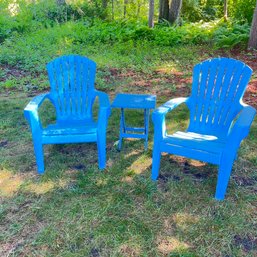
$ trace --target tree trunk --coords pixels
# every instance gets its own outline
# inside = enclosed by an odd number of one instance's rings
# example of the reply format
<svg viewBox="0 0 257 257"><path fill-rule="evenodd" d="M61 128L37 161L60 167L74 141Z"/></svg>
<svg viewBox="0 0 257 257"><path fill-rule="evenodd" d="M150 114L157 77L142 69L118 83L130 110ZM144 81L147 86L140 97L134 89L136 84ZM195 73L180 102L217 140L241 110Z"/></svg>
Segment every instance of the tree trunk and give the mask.
<svg viewBox="0 0 257 257"><path fill-rule="evenodd" d="M137 1L137 18L141 17L140 16L141 6L141 1L139 1L141 0Z"/></svg>
<svg viewBox="0 0 257 257"><path fill-rule="evenodd" d="M169 18L169 0L160 0L159 3L159 22L161 22L163 20L168 20Z"/></svg>
<svg viewBox="0 0 257 257"><path fill-rule="evenodd" d="M224 0L224 20L227 21L228 15L227 17L228 9L228 0Z"/></svg>
<svg viewBox="0 0 257 257"><path fill-rule="evenodd" d="M114 20L114 0L112 0L112 20Z"/></svg>
<svg viewBox="0 0 257 257"><path fill-rule="evenodd" d="M127 10L127 8L128 0L124 0L124 18L126 18Z"/></svg>
<svg viewBox="0 0 257 257"><path fill-rule="evenodd" d="M107 8L108 2L106 1L108 0L102 0L102 7L105 11Z"/></svg>
<svg viewBox="0 0 257 257"><path fill-rule="evenodd" d="M101 4L102 12L103 10L102 14L102 18L107 18L107 12L108 0L102 0Z"/></svg>
<svg viewBox="0 0 257 257"><path fill-rule="evenodd" d="M254 13L251 27L250 36L248 44L248 48L252 48L257 49L257 3L256 1L256 5Z"/></svg>
<svg viewBox="0 0 257 257"><path fill-rule="evenodd" d="M180 14L181 9L182 5L182 0L171 0L170 8L169 13L169 22L172 24L176 22Z"/></svg>
<svg viewBox="0 0 257 257"><path fill-rule="evenodd" d="M155 27L154 26L154 0L149 0L149 11L148 22L148 26L151 28Z"/></svg>

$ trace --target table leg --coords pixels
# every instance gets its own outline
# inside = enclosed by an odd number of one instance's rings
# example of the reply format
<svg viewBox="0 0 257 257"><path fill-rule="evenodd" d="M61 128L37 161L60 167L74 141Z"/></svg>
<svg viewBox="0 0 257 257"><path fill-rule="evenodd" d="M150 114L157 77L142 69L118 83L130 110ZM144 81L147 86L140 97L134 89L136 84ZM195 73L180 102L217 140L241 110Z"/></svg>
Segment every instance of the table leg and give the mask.
<svg viewBox="0 0 257 257"><path fill-rule="evenodd" d="M125 121L124 110L125 109L121 108L121 112L120 123L120 135L119 140L118 149L120 152L122 145L122 134L125 133Z"/></svg>
<svg viewBox="0 0 257 257"><path fill-rule="evenodd" d="M149 124L149 109L144 109L144 115L145 131L145 141L144 145L146 151L148 147L148 140Z"/></svg>

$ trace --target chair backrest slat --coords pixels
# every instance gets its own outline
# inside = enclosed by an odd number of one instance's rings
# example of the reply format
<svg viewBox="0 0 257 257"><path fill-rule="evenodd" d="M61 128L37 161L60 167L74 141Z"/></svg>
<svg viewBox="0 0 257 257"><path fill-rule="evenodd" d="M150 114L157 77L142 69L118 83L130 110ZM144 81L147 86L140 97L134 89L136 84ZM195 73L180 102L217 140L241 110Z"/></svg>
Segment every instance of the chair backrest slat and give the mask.
<svg viewBox="0 0 257 257"><path fill-rule="evenodd" d="M245 90L249 81L252 71L249 67L242 62L233 59L225 58L217 58L205 61L195 66L193 72L193 76L192 93L190 99L190 122L188 130L191 131L220 136L226 136L233 120L242 108L241 101Z"/></svg>
<svg viewBox="0 0 257 257"><path fill-rule="evenodd" d="M56 107L57 115L57 120L79 120L84 119L91 118L92 114L92 105L94 98L94 93L93 95L96 70L96 64L91 60L85 57L73 55L68 56L63 56L58 58L47 64L47 68L51 89L51 95L53 100Z"/></svg>
<svg viewBox="0 0 257 257"><path fill-rule="evenodd" d="M81 62L80 62L78 57L76 55L75 60L75 61L77 64L75 68L75 75L76 75L75 79L75 83L77 87L77 89L75 93L76 111L80 119L81 117L82 119L82 106L81 102L82 92L81 80L82 82L81 75Z"/></svg>

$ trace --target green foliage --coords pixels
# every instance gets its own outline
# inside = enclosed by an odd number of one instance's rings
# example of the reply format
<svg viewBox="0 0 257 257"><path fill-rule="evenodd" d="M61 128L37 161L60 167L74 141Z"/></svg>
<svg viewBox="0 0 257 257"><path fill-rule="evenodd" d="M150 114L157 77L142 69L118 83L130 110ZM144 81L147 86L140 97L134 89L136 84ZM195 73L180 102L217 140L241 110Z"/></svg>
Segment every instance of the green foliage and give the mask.
<svg viewBox="0 0 257 257"><path fill-rule="evenodd" d="M214 20L218 18L222 18L224 14L223 15L224 1L222 0L184 0L183 3L181 16L184 21L195 22L202 20L205 21L209 21ZM252 20L254 10L256 2L256 0L228 0L228 16L237 21L243 22L243 23L247 22L250 24Z"/></svg>
<svg viewBox="0 0 257 257"><path fill-rule="evenodd" d="M230 23L224 23L214 32L213 39L214 43L217 48L230 48L239 45L246 45L249 37L250 28L248 24L244 24L236 23L228 22Z"/></svg>
<svg viewBox="0 0 257 257"><path fill-rule="evenodd" d="M148 28L146 22L135 20L122 20L104 21L98 17L89 18L100 8L84 1L72 1L67 4L58 5L57 1L49 0L45 1L41 0L37 1L33 4L29 1L22 0L16 1L18 7L10 10L9 1L0 1L1 12L0 19L0 40L1 44L0 63L6 65L17 68L26 72L25 78L20 79L10 76L1 79L0 88L5 89L17 88L27 91L48 88L47 76L45 70L46 63L58 56L66 54L81 54L95 58L103 74L99 73L96 81L98 87L103 89L112 88L116 83L110 78L105 80L107 68L100 65L110 63L120 67L127 67L148 72L150 63L154 65L165 58L172 47L205 44L217 48L228 48L238 45L244 46L248 42L249 24L232 20L226 23L221 20L215 20L207 22L202 21L191 23L187 22L179 26L171 26L167 23L158 24L152 29ZM202 18L203 2L195 0L187 0L186 4L201 8L201 15L191 19L197 20ZM205 6L219 3L219 1L205 1ZM132 82L124 79L119 85ZM97 16L101 16L100 10Z"/></svg>
<svg viewBox="0 0 257 257"><path fill-rule="evenodd" d="M124 58L137 48L140 50L143 46L151 47L154 46L175 46L179 44L185 45L192 44L209 44L218 47L231 47L239 44L244 45L248 39L249 31L249 25L231 22L225 23L220 21L192 23L188 23L178 27L170 26L156 26L153 30L141 23L137 22L104 22L99 20L91 21L86 20L83 22L68 22L48 28L42 28L33 33L25 33L21 35L13 32L11 36L2 43L0 55L0 63L18 67L35 74L45 71L45 64L55 57L60 55L74 53L81 53L81 49L85 49L85 54L89 55L95 52L97 48L102 49L113 47L115 52L122 54ZM135 61L141 55L140 51L134 57Z"/></svg>
<svg viewBox="0 0 257 257"><path fill-rule="evenodd" d="M173 45L179 43L185 44L192 43L194 44L211 42L214 30L217 29L215 18L223 16L223 1L219 0L208 0L204 1L196 0L188 0L183 2L182 19L185 21L201 22L192 24L187 22L180 27L171 27L166 24L159 25L153 30L148 28L146 22L133 20L116 20L107 22L100 19L105 17L105 13L97 2L94 4L83 1L67 1L62 4L57 4L58 1L48 0L40 0L35 2L23 0L16 1L10 8L10 1L7 0L0 2L0 43L11 37L11 41L16 40L20 35L37 31L43 36L43 32L47 33L45 38L50 39L50 44L55 44L51 40L57 36L53 35L49 35L49 31L43 29L54 27L52 33L60 33L59 38L63 39L65 36L72 44L95 43L107 43L124 42L131 40L134 42L141 41L145 41L160 45ZM252 18L255 0L249 0L245 1L237 0L234 1L230 0L228 5L229 9L229 16L235 17L243 25L245 20L249 23ZM248 38L245 34L246 29L243 29L243 33L238 39L231 37L231 46L243 42ZM55 26L65 24L62 28L69 31L68 34ZM211 21L206 25L210 27L206 29L202 21ZM214 39L221 40L222 35L217 37L215 33ZM225 31L224 26L218 31ZM234 33L233 28L228 31ZM30 40L26 35L26 42ZM235 34L238 29L236 24ZM218 41L213 43L219 45ZM138 15L141 13L137 10ZM43 46L46 43L42 42ZM35 42L40 41L36 39ZM72 27L73 31L69 28Z"/></svg>
<svg viewBox="0 0 257 257"><path fill-rule="evenodd" d="M201 20L203 17L203 16L202 10L199 4L199 0L185 0L187 1L183 1L181 13L183 19L192 21L193 22Z"/></svg>
<svg viewBox="0 0 257 257"><path fill-rule="evenodd" d="M8 37L11 33L13 27L11 19L7 12L6 12L2 10L0 14L0 43L4 41L4 39ZM3 9L3 3L0 3L0 9Z"/></svg>
<svg viewBox="0 0 257 257"><path fill-rule="evenodd" d="M250 24L251 24L253 16L254 10L256 4L256 0L230 0L229 3L229 12L232 17L239 21L246 21Z"/></svg>
<svg viewBox="0 0 257 257"><path fill-rule="evenodd" d="M15 79L9 79L5 81L1 83L0 82L0 87L2 87L6 89L10 89L18 87L17 86L17 84Z"/></svg>
<svg viewBox="0 0 257 257"><path fill-rule="evenodd" d="M0 43L4 41L7 38L11 36L13 32L23 33L26 32L33 32L44 27L46 28L69 21L83 20L85 16L86 17L91 19L98 18L103 18L104 16L102 9L98 5L96 6L91 3L82 1L79 5L77 1L71 1L70 4L64 2L64 4L58 4L57 1L51 0L39 0L34 2L32 1L22 0L12 1L4 0L0 2Z"/></svg>
<svg viewBox="0 0 257 257"><path fill-rule="evenodd" d="M205 21L209 21L222 17L222 13L224 1L220 0L208 0L204 1L198 0L185 0L184 2L183 0L182 11L182 18L187 21L194 22L200 21L201 20Z"/></svg>

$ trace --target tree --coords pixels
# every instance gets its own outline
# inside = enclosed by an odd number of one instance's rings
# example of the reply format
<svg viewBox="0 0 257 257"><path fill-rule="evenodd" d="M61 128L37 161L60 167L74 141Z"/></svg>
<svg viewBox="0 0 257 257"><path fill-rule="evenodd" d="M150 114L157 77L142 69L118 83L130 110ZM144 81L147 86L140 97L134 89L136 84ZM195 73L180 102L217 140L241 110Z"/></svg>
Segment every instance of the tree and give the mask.
<svg viewBox="0 0 257 257"><path fill-rule="evenodd" d="M114 0L112 0L111 4L112 2L112 20L114 20Z"/></svg>
<svg viewBox="0 0 257 257"><path fill-rule="evenodd" d="M128 0L124 0L124 5L123 14L124 18L126 18L127 12L127 8Z"/></svg>
<svg viewBox="0 0 257 257"><path fill-rule="evenodd" d="M224 20L227 21L228 7L228 0L224 0Z"/></svg>
<svg viewBox="0 0 257 257"><path fill-rule="evenodd" d="M257 49L257 3L256 1L256 5L254 13L251 27L250 36L248 44L248 47L251 48Z"/></svg>
<svg viewBox="0 0 257 257"><path fill-rule="evenodd" d="M167 20L172 24L176 22L180 14L181 9L182 5L182 0L170 0L170 3L169 0L160 0L159 9L159 21L166 20Z"/></svg>
<svg viewBox="0 0 257 257"><path fill-rule="evenodd" d="M172 0L170 5L169 16L169 22L172 24L176 22L180 14L181 9L182 5L182 0Z"/></svg>
<svg viewBox="0 0 257 257"><path fill-rule="evenodd" d="M154 26L154 20L153 22L154 14L154 0L149 0L149 11L148 22L148 26L151 28L155 27Z"/></svg>
<svg viewBox="0 0 257 257"><path fill-rule="evenodd" d="M102 12L102 16L103 18L107 18L108 14L107 10L108 4L108 0L102 0L101 4Z"/></svg>
<svg viewBox="0 0 257 257"><path fill-rule="evenodd" d="M141 0L138 0L137 3L137 10L136 17L139 18L140 16L141 8L142 4Z"/></svg>
<svg viewBox="0 0 257 257"><path fill-rule="evenodd" d="M168 20L169 18L169 0L160 0L159 3L159 22L161 22L163 20Z"/></svg>
<svg viewBox="0 0 257 257"><path fill-rule="evenodd" d="M107 0L102 0L102 7L105 11L107 8L108 4Z"/></svg>

